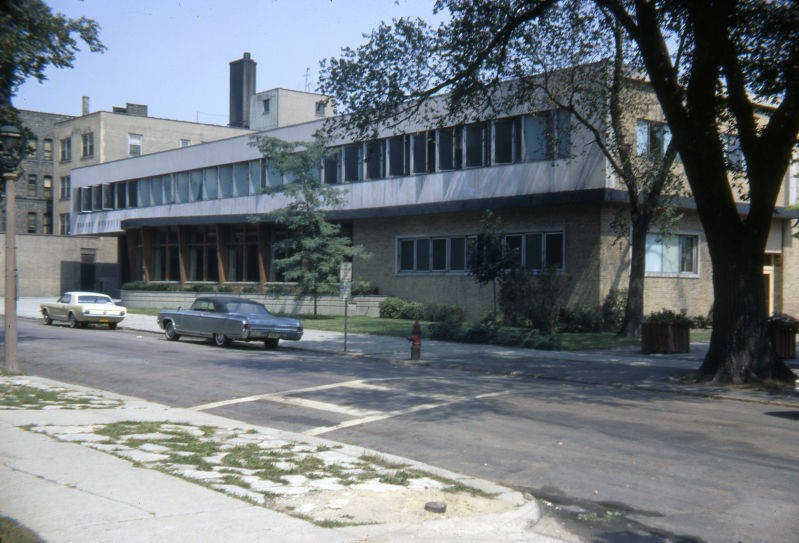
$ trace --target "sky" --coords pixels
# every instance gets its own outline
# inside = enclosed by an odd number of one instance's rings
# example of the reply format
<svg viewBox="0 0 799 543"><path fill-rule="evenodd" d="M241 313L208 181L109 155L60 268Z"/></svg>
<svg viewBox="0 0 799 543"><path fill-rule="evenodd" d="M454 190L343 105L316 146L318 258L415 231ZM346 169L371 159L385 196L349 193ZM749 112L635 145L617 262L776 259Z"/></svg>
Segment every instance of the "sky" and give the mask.
<svg viewBox="0 0 799 543"><path fill-rule="evenodd" d="M101 28L100 37L108 49L103 53L91 53L82 42L72 69L47 69L47 79L41 84L32 78L21 86L13 102L16 108L62 114L81 115L81 96L90 96L90 111L105 110L131 102L148 105L149 116L223 125L228 123L229 83L229 62L241 58L243 52L250 52L257 65L256 92L278 87L315 91L320 60L339 55L342 46L357 47L368 33L381 22L404 16L421 17L435 24L442 16L432 16L434 0L138 0L134 2L119 0L44 0L54 10L74 19L84 15L98 22Z"/></svg>

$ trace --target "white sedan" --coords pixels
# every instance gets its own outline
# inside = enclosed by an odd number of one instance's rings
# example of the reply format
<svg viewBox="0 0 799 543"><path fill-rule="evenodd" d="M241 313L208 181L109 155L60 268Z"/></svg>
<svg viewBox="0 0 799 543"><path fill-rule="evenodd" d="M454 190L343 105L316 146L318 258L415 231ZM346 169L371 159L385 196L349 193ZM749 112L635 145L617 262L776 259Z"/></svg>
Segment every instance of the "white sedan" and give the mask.
<svg viewBox="0 0 799 543"><path fill-rule="evenodd" d="M123 320L126 314L126 308L115 304L113 300L105 294L90 292L66 292L54 303L41 304L40 309L45 324L50 324L54 321L66 321L72 329L79 326L84 327L89 323L106 324L109 329L115 329L119 322Z"/></svg>

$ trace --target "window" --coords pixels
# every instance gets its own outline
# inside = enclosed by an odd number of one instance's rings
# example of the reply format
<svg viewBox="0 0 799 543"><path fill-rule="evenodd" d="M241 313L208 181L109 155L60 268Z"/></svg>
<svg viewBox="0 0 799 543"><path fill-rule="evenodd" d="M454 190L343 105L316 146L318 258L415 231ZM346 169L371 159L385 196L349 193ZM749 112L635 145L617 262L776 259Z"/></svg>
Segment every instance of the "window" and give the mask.
<svg viewBox="0 0 799 543"><path fill-rule="evenodd" d="M53 156L53 139L43 139L43 160L52 160Z"/></svg>
<svg viewBox="0 0 799 543"><path fill-rule="evenodd" d="M263 114L269 114L270 112L270 98L266 98L262 100Z"/></svg>
<svg viewBox="0 0 799 543"><path fill-rule="evenodd" d="M361 144L359 143L343 146L343 161L344 167L343 180L346 182L356 182L362 179L361 164Z"/></svg>
<svg viewBox="0 0 799 543"><path fill-rule="evenodd" d="M127 206L127 187L126 183L115 183L116 201L116 209L125 209Z"/></svg>
<svg viewBox="0 0 799 543"><path fill-rule="evenodd" d="M67 162L71 161L71 138L66 138L61 140L60 141L60 162Z"/></svg>
<svg viewBox="0 0 799 543"><path fill-rule="evenodd" d="M532 270L552 269L559 270L564 269L564 236L562 231L544 231L506 237L506 250L512 250L517 257L517 262L525 268Z"/></svg>
<svg viewBox="0 0 799 543"><path fill-rule="evenodd" d="M52 196L53 180L52 176L43 176L43 192L42 196L47 199L50 199Z"/></svg>
<svg viewBox="0 0 799 543"><path fill-rule="evenodd" d="M462 167L463 154L462 147L462 132L463 130L461 126L441 129L437 130L438 142L438 169L442 171L457 169Z"/></svg>
<svg viewBox="0 0 799 543"><path fill-rule="evenodd" d="M430 131L415 133L412 138L413 173L430 173L436 170L435 160L436 155L435 150L435 132Z"/></svg>
<svg viewBox="0 0 799 543"><path fill-rule="evenodd" d="M726 163L729 170L735 172L742 172L745 170L746 164L740 144L740 140L737 136L725 135L723 139Z"/></svg>
<svg viewBox="0 0 799 543"><path fill-rule="evenodd" d="M657 233L647 234L646 247L646 272L656 274L683 274L694 275L698 274L698 235L681 235L663 236Z"/></svg>
<svg viewBox="0 0 799 543"><path fill-rule="evenodd" d="M181 139L180 142L180 148L184 148L190 146L191 144L191 140L189 139Z"/></svg>
<svg viewBox="0 0 799 543"><path fill-rule="evenodd" d="M27 212L27 233L36 233L37 227L37 214L34 212Z"/></svg>
<svg viewBox="0 0 799 543"><path fill-rule="evenodd" d="M143 136L139 134L128 134L128 144L129 150L128 152L129 156L140 156L142 153L142 144Z"/></svg>
<svg viewBox="0 0 799 543"><path fill-rule="evenodd" d="M37 188L38 180L37 175L33 174L28 174L27 179L27 197L37 197Z"/></svg>
<svg viewBox="0 0 799 543"><path fill-rule="evenodd" d="M190 281L218 281L218 273L216 231L214 226L189 227L186 234L188 251L187 279Z"/></svg>
<svg viewBox="0 0 799 543"><path fill-rule="evenodd" d="M466 267L466 237L442 237L440 238L425 238L403 239L398 240L397 248L398 252L398 272L464 272Z"/></svg>
<svg viewBox="0 0 799 543"><path fill-rule="evenodd" d="M325 116L326 106L326 105L325 101L319 101L315 103L315 115L318 116Z"/></svg>
<svg viewBox="0 0 799 543"><path fill-rule="evenodd" d="M82 187L77 190L77 196L78 200L76 203L76 209L82 212L88 212L92 211L92 198L91 187Z"/></svg>
<svg viewBox="0 0 799 543"><path fill-rule="evenodd" d="M114 209L114 193L113 186L109 184L101 185L102 193L102 209L107 210Z"/></svg>
<svg viewBox="0 0 799 543"><path fill-rule="evenodd" d="M92 132L82 134L81 140L82 138L82 158L86 158L94 156L94 141Z"/></svg>
<svg viewBox="0 0 799 543"><path fill-rule="evenodd" d="M236 225L231 228L228 244L228 275L227 280L233 282L253 282L260 281L260 274L257 227L253 225Z"/></svg>
<svg viewBox="0 0 799 543"><path fill-rule="evenodd" d="M569 158L571 153L570 139L571 121L569 112L562 110L551 110L524 117L524 132L526 161L551 160Z"/></svg>
<svg viewBox="0 0 799 543"><path fill-rule="evenodd" d="M490 141L487 137L486 130L487 127L485 123L478 123L465 126L465 137L466 167L478 167L490 164L489 156L486 152L487 145L490 148Z"/></svg>
<svg viewBox="0 0 799 543"><path fill-rule="evenodd" d="M365 159L366 163L366 179L380 179L385 177L385 162L384 158L385 148L385 140L381 139L382 140L373 140L366 143L366 155Z"/></svg>
<svg viewBox="0 0 799 543"><path fill-rule="evenodd" d="M324 158L323 165L324 175L323 179L325 184L336 184L340 182L340 149L337 148Z"/></svg>
<svg viewBox="0 0 799 543"><path fill-rule="evenodd" d="M665 123L642 120L638 120L637 124L636 141L636 152L638 156L642 156L647 155L655 159L659 159L663 157L671 139L671 134L669 128Z"/></svg>
<svg viewBox="0 0 799 543"><path fill-rule="evenodd" d="M28 140L28 150L27 154L28 158L32 158L32 159L36 158L36 154L38 149L38 140L34 137Z"/></svg>
<svg viewBox="0 0 799 543"><path fill-rule="evenodd" d="M493 125L494 133L494 163L499 164L513 163L519 160L521 155L521 120L518 116L514 118L496 120Z"/></svg>
<svg viewBox="0 0 799 543"><path fill-rule="evenodd" d="M70 176L61 176L60 179L59 196L61 201L66 201L70 200L71 196L71 180Z"/></svg>
<svg viewBox="0 0 799 543"><path fill-rule="evenodd" d="M47 234L53 234L52 226L53 228L52 219L52 213L44 213L42 216L42 233Z"/></svg>
<svg viewBox="0 0 799 543"><path fill-rule="evenodd" d="M59 235L70 235L70 221L69 219L70 217L68 213L66 214L59 214Z"/></svg>
<svg viewBox="0 0 799 543"><path fill-rule="evenodd" d="M410 172L410 135L392 137L387 140L388 152L389 176L397 176L408 175Z"/></svg>
<svg viewBox="0 0 799 543"><path fill-rule="evenodd" d="M153 237L151 262L152 268L153 280L160 281L180 281L178 247L178 239L177 226L159 228L155 231Z"/></svg>
<svg viewBox="0 0 799 543"><path fill-rule="evenodd" d="M102 210L103 206L103 196L102 185L96 185L91 187L92 197L91 209L97 211Z"/></svg>

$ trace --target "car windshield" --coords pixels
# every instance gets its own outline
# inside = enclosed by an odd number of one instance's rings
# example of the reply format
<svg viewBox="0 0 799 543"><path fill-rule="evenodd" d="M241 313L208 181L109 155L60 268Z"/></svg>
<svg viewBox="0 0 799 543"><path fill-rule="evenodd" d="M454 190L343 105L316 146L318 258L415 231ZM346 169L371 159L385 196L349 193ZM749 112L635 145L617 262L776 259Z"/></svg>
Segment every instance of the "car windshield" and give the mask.
<svg viewBox="0 0 799 543"><path fill-rule="evenodd" d="M110 297L105 296L82 295L78 297L78 303L83 304L114 304Z"/></svg>
<svg viewBox="0 0 799 543"><path fill-rule="evenodd" d="M268 315L269 313L263 305L251 302L229 302L226 304L227 312L232 313L247 314Z"/></svg>

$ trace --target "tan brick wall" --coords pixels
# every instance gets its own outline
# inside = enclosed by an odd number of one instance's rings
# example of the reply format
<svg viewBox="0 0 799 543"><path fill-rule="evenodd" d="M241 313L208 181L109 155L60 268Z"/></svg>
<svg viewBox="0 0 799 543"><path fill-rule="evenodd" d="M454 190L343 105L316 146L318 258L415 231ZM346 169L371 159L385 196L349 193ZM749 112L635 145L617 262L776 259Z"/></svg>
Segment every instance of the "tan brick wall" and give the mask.
<svg viewBox="0 0 799 543"><path fill-rule="evenodd" d="M16 236L16 248L18 287L18 296L57 296L64 291L80 289L81 255L83 251L96 251L95 256L96 283L93 288L117 296L119 289L119 270L117 262L117 238L77 236L39 235L20 234ZM5 236L0 234L0 270L5 270ZM0 280L0 293L4 296L4 281Z"/></svg>
<svg viewBox="0 0 799 543"><path fill-rule="evenodd" d="M354 223L354 242L365 246L372 256L369 260L360 260L354 263L354 278L367 280L379 288L381 294L400 297L427 303L443 303L456 304L464 308L470 318L478 318L492 307L492 288L490 284L481 286L465 273L396 274L397 238L408 237L469 236L478 234L481 212L452 214L432 214L427 216L361 220ZM503 229L507 234L528 232L546 229L563 229L566 241L566 272L571 278L572 289L568 300L570 304L581 303L595 305L599 303L598 277L599 269L599 247L596 234L599 229L599 206L575 205L543 208L496 209L496 214L502 219Z"/></svg>
<svg viewBox="0 0 799 543"><path fill-rule="evenodd" d="M799 239L793 236L799 235L799 228L794 220L789 221L783 221L784 228L783 233L783 250L782 255L775 267L775 290L781 293L779 303L775 305L775 310L799 317Z"/></svg>

